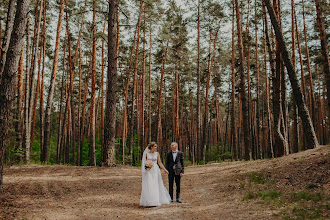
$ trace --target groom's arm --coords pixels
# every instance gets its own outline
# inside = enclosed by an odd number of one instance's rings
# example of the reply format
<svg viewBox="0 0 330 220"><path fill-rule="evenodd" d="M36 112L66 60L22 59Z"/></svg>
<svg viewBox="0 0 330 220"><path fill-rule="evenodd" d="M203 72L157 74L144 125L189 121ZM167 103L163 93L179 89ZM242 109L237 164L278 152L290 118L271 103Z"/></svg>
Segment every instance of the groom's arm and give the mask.
<svg viewBox="0 0 330 220"><path fill-rule="evenodd" d="M182 168L181 173L184 174L184 154L182 151L181 156L182 154L180 161L182 165Z"/></svg>
<svg viewBox="0 0 330 220"><path fill-rule="evenodd" d="M169 154L167 154L166 163L166 169L169 170Z"/></svg>

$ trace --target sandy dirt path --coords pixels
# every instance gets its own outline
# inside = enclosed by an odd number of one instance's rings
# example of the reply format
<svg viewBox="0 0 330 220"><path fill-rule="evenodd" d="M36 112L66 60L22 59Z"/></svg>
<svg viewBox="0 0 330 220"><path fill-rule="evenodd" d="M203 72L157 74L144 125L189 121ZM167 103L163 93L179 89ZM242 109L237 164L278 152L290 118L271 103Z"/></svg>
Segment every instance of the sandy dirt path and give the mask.
<svg viewBox="0 0 330 220"><path fill-rule="evenodd" d="M90 220L95 219L278 219L271 208L255 206L242 200L244 193L240 186L241 180L237 177L256 171L267 169L279 169L301 158L308 159L321 155L329 155L330 148L326 146L271 160L263 160L247 162L230 162L200 166L190 166L185 169L185 175L182 179L181 185L182 189L181 197L183 204L175 203L158 207L146 208L139 207L141 184L141 172L140 168L125 166L120 166L112 168L92 167L52 166L31 165L27 166L13 166L5 169L4 185L5 193L0 199L0 219L86 219ZM167 175L162 173L165 186L168 187Z"/></svg>

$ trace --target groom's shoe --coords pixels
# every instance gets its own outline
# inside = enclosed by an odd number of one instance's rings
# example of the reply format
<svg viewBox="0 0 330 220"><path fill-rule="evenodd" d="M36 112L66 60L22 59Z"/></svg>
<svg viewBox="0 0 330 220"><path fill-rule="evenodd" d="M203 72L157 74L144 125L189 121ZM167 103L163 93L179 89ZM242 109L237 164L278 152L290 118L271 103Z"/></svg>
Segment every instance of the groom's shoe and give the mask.
<svg viewBox="0 0 330 220"><path fill-rule="evenodd" d="M171 197L170 202L171 203L173 203L173 199Z"/></svg>
<svg viewBox="0 0 330 220"><path fill-rule="evenodd" d="M178 199L177 197L176 202L181 203L182 203L182 202L179 197Z"/></svg>

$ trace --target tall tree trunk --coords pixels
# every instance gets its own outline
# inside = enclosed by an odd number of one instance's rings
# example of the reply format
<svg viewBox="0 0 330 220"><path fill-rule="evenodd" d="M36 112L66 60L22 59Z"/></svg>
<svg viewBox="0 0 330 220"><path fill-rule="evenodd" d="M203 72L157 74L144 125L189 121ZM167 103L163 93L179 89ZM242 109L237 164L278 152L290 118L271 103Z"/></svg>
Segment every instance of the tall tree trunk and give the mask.
<svg viewBox="0 0 330 220"><path fill-rule="evenodd" d="M40 32L41 18L43 6L43 1L41 0L42 1L37 1L36 11L37 13L35 21L35 25L33 47L33 54L31 63L30 76L30 87L29 108L29 126L31 127L27 128L31 131L30 136L30 151L32 151L33 139L34 133L35 117L36 111L37 101L40 85L40 64L41 55L37 53L40 52L39 46ZM35 81L35 75L37 70L38 72L38 76L36 90L35 94L34 101L33 100L33 93ZM38 68L36 67L38 54L39 55ZM32 106L32 101L33 101L33 105ZM39 6L40 3L40 8Z"/></svg>
<svg viewBox="0 0 330 220"><path fill-rule="evenodd" d="M144 112L145 100L145 60L145 42L146 33L145 35L146 29L146 16L144 11L144 21L143 28L144 26L143 33L143 46L142 65L141 86L141 93L140 91L141 101L140 109L141 113L140 116L141 120L140 131L140 143L141 151L142 153L145 145L146 147L146 144L144 140L145 138L145 116Z"/></svg>
<svg viewBox="0 0 330 220"><path fill-rule="evenodd" d="M162 132L161 115L161 105L163 84L165 68L165 65L167 57L169 41L168 39L166 46L165 53L163 57L161 72L161 78L159 84L158 104L157 115L157 141L159 148L162 148L162 143L163 137Z"/></svg>
<svg viewBox="0 0 330 220"><path fill-rule="evenodd" d="M23 77L24 65L23 61L24 57L24 42L22 45L19 63L18 68L18 73L17 96L17 115L16 120L17 120L15 129L16 129L17 138L16 139L17 142L15 148L15 152L17 153L21 151L22 149L22 139L23 121L24 121L22 113L23 101ZM21 158L22 157L18 156L15 158L18 163L21 161Z"/></svg>
<svg viewBox="0 0 330 220"><path fill-rule="evenodd" d="M149 94L148 93L149 103L148 108L149 106L148 113L148 123L149 121L148 128L148 133L149 131L148 137L148 141L150 144L151 140L151 54L152 46L151 29L151 24L150 22L149 33L149 86L148 90Z"/></svg>
<svg viewBox="0 0 330 220"><path fill-rule="evenodd" d="M294 0L291 0L291 17L292 15L291 24L291 31L292 37L291 35L292 41L292 62L294 70L296 71L296 58L295 51L296 47L295 40L295 11ZM294 119L293 124L293 145L292 150L294 153L298 152L298 130L299 132L298 125L298 110L295 101L293 101L293 115Z"/></svg>
<svg viewBox="0 0 330 220"><path fill-rule="evenodd" d="M130 122L130 157L132 160L134 156L133 153L133 145L134 125L134 117L135 101L137 102L136 98L137 92L137 71L138 59L139 43L140 35L141 19L144 5L144 1L141 1L140 6L139 16L138 21L137 28L136 47L135 59L134 68L133 86L132 95L132 108Z"/></svg>
<svg viewBox="0 0 330 220"><path fill-rule="evenodd" d="M231 118L231 142L233 153L235 160L238 160L238 154L236 140L236 127L235 100L235 29L234 31L235 23L235 4L233 0L232 21L232 54L231 73L231 114L230 112Z"/></svg>
<svg viewBox="0 0 330 220"><path fill-rule="evenodd" d="M127 131L128 127L127 122L128 111L127 113L128 107L128 97L129 83L131 68L133 57L135 41L136 41L136 36L139 25L137 24L134 36L134 39L132 43L130 54L129 62L127 70L125 82L124 99L124 104L123 113L122 124L123 126L122 131L123 133L122 134L123 158L123 164L125 164L125 157L124 159L126 143L127 135ZM130 159L132 159L133 146L131 145L132 141L131 136L130 138L130 152L129 150L130 155Z"/></svg>
<svg viewBox="0 0 330 220"><path fill-rule="evenodd" d="M66 72L65 68L66 44L66 39L64 40L63 55L63 70L61 86L60 105L59 115L58 120L58 129L57 148L57 164L60 164L61 160L61 144L63 135L62 132L62 123L63 123L62 119L62 115L63 97L65 77ZM43 157L43 153L42 156L41 158ZM41 161L44 160L42 159L41 159Z"/></svg>
<svg viewBox="0 0 330 220"><path fill-rule="evenodd" d="M278 22L273 8L271 4L270 5L270 0L263 0L268 10L276 36L278 42L281 49L281 54L287 70L292 88L293 89L294 97L298 106L299 114L301 118L303 124L304 134L306 137L308 146L312 148L317 147L318 143L307 107L303 98L303 96L299 85L297 79L293 66L289 58L288 52L284 40L283 35L280 29L279 22Z"/></svg>
<svg viewBox="0 0 330 220"><path fill-rule="evenodd" d="M206 87L206 92L205 103L204 114L203 133L202 146L204 146L208 144L206 138L207 140L208 126L208 114L209 108L208 104L209 100L209 96L210 78L212 73L214 60L216 49L216 43L220 27L218 27L215 34L213 45L213 50L211 58L209 63L207 80ZM210 35L211 37L211 32ZM211 40L210 43L211 45Z"/></svg>
<svg viewBox="0 0 330 220"><path fill-rule="evenodd" d="M4 70L4 66L6 61L8 48L9 46L10 41L14 23L14 18L15 6L16 0L10 0L7 14L6 26L5 31L4 38L0 45L1 45L0 58L0 84L1 82L1 77ZM2 40L2 35L1 38Z"/></svg>
<svg viewBox="0 0 330 220"><path fill-rule="evenodd" d="M256 157L256 159L263 158L263 152L261 146L260 124L260 104L259 106L260 94L259 75L259 64L258 47L259 49L258 42L258 33L257 22L255 22L255 49L256 69L256 93L257 93L256 100L256 140L257 156L258 154L260 155ZM255 15L257 18L257 1L255 0Z"/></svg>
<svg viewBox="0 0 330 220"><path fill-rule="evenodd" d="M238 41L239 57L240 65L239 69L241 81L240 84L240 90L242 102L243 125L244 133L244 139L245 157L246 161L251 159L251 151L249 130L248 112L247 99L246 101L245 81L244 64L243 43L241 29L241 22L239 9L238 0L235 0L236 17L237 29Z"/></svg>
<svg viewBox="0 0 330 220"><path fill-rule="evenodd" d="M316 116L315 107L315 99L313 82L311 69L311 65L309 51L307 37L307 33L305 21L305 9L304 0L302 0L303 10L303 21L304 33L305 47L307 63L308 70L309 76L309 85L310 89L309 96L310 110L314 127L314 129L316 125L316 121L315 114Z"/></svg>
<svg viewBox="0 0 330 220"><path fill-rule="evenodd" d="M3 171L4 155L6 150L7 144L6 146L8 132L9 120L12 102L14 101L15 95L15 87L17 83L17 73L18 67L26 25L27 19L27 14L29 11L29 7L32 0L18 0L16 9L16 13L13 28L11 35L10 42L8 48L7 58L4 66L4 70L2 74L2 79L0 85L0 146L0 193L4 192L3 191Z"/></svg>
<svg viewBox="0 0 330 220"><path fill-rule="evenodd" d="M44 135L43 159L42 162L45 163L48 161L48 154L50 135L50 131L51 115L51 111L55 86L55 80L57 71L60 40L60 36L62 20L64 8L64 0L61 0L60 5L59 18L58 22L56 38L55 49L54 61L49 90L49 94L48 96L46 110L45 114Z"/></svg>
<svg viewBox="0 0 330 220"><path fill-rule="evenodd" d="M103 159L104 154L103 156L104 148L103 150L104 143L103 145L104 139L104 67L105 63L104 56L104 39L102 40L101 63L102 64L101 71L101 84L100 88L101 100L101 107L100 105L101 111L100 121L101 136L100 138L101 140L102 149L101 156L102 161ZM105 35L106 24L106 20L104 20L104 25L103 32Z"/></svg>
<svg viewBox="0 0 330 220"><path fill-rule="evenodd" d="M197 162L198 164L201 160L203 156L202 154L203 148L203 146L201 146L201 113L200 108L201 104L200 91L201 90L200 85L200 77L201 79L200 72L200 0L198 0L198 6L197 4L198 9L197 20L197 64L197 109L196 113L197 113L196 117L197 123L197 141L196 145L197 149Z"/></svg>
<svg viewBox="0 0 330 220"><path fill-rule="evenodd" d="M96 27L95 23L96 13L96 0L93 0L93 21L92 28L93 26L92 35L93 40L92 55L92 77L91 75L92 81L91 96L90 117L90 145L89 152L90 166L94 166L96 165L95 156L95 92L96 72L96 40L97 42L96 33Z"/></svg>
<svg viewBox="0 0 330 220"><path fill-rule="evenodd" d="M40 103L39 101L40 109L40 117L39 115L40 121L40 155L42 155L43 149L43 145L44 139L43 134L44 136L44 101L43 97L44 93L44 79L45 67L46 47L46 5L46 1L43 1L43 19L42 38L42 62L42 70L41 77L40 96Z"/></svg>
<svg viewBox="0 0 330 220"><path fill-rule="evenodd" d="M108 26L108 61L107 84L106 111L105 125L104 138L104 147L106 154L105 161L102 161L104 165L111 166L115 165L115 140L116 118L116 108L117 76L117 36L117 18L116 13L118 5L118 1L109 1Z"/></svg>
<svg viewBox="0 0 330 220"><path fill-rule="evenodd" d="M315 0L316 9L317 15L317 21L319 32L321 44L321 51L323 59L323 63L322 61L323 67L323 71L324 71L327 90L328 110L328 114L330 117L330 66L329 55L328 46L327 35L324 23L320 2L319 0Z"/></svg>
<svg viewBox="0 0 330 220"><path fill-rule="evenodd" d="M25 146L30 146L30 132L28 128L29 128L29 100L30 82L29 66L30 54L30 46L29 42L30 38L29 31L30 33L29 26L30 14L29 12L27 16L26 31L26 61L25 82L24 105L24 134L23 138L24 152L24 157L25 163L29 163L30 155L30 148Z"/></svg>
<svg viewBox="0 0 330 220"><path fill-rule="evenodd" d="M79 48L79 72L78 70L79 77L78 94L78 138L77 155L77 165L80 166L82 165L82 152L83 154L81 147L80 143L81 143L82 138L81 127L81 121L80 123L81 115L81 83L82 79L81 62L81 48Z"/></svg>
<svg viewBox="0 0 330 220"><path fill-rule="evenodd" d="M69 92L68 97L68 103L70 100L70 108L71 112L70 113L71 117L72 129L72 135L71 142L72 140L73 158L73 165L76 165L76 157L75 138L75 117L73 99L73 86L74 76L74 72L73 68L74 64L72 64L71 53L71 43L69 23L68 16L68 12L67 3L66 5L66 28L68 40L68 56L69 70L68 72L70 76Z"/></svg>

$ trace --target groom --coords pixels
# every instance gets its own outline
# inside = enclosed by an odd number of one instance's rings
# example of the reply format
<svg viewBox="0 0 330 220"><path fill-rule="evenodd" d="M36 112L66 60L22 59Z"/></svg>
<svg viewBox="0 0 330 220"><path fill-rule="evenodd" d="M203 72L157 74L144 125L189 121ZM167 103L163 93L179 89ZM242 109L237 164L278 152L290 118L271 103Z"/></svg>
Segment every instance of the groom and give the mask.
<svg viewBox="0 0 330 220"><path fill-rule="evenodd" d="M171 151L167 154L166 167L169 173L168 175L169 179L169 193L171 198L171 202L173 202L173 184L175 178L176 188L176 201L179 203L183 203L180 199L180 182L181 178L184 174L184 157L183 152L179 151L178 150L178 145L176 142L172 142L171 145Z"/></svg>

